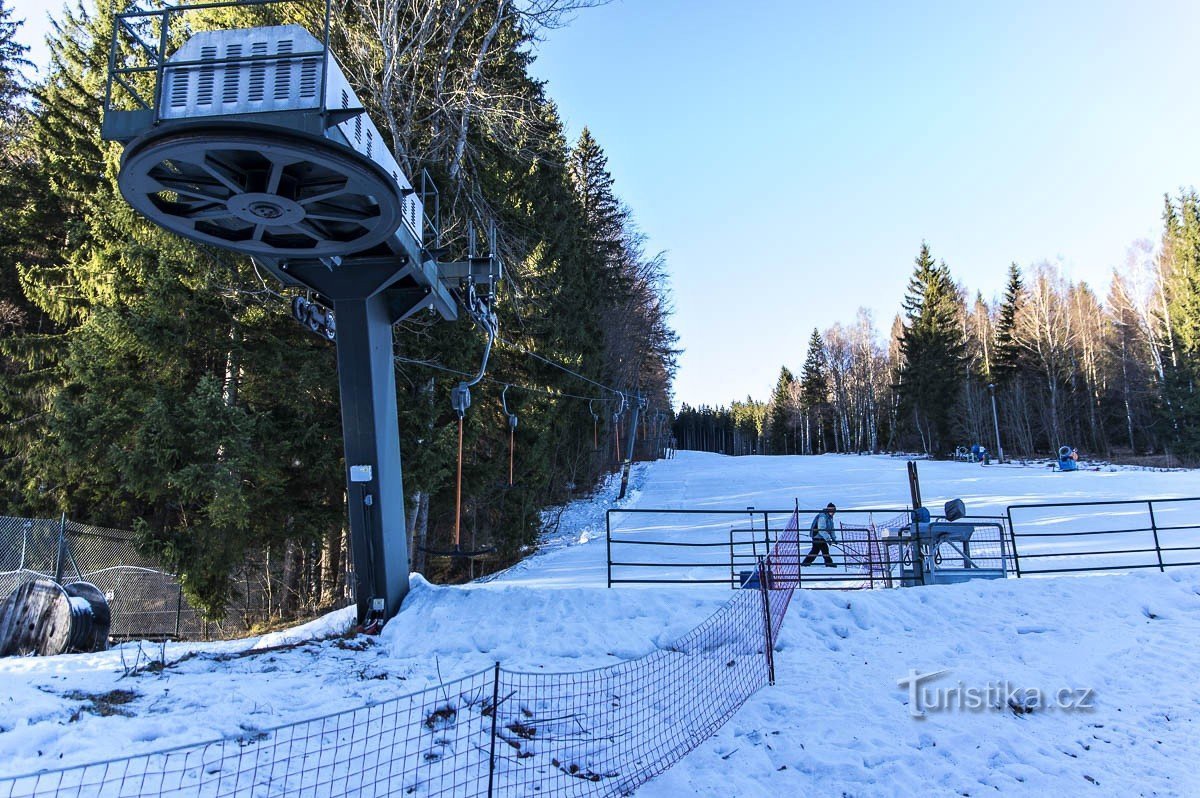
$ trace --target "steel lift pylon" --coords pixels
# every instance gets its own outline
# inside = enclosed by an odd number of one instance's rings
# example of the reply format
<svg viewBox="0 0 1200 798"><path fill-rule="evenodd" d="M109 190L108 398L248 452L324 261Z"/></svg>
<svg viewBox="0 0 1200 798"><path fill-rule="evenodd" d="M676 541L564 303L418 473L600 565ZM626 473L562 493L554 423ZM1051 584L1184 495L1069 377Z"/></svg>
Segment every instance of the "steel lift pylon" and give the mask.
<svg viewBox="0 0 1200 798"><path fill-rule="evenodd" d="M429 215L437 193L424 178L419 191L405 174L361 104L329 48L329 4L321 39L297 24L194 32L176 49L168 47L179 31L194 31L197 13L241 5L227 1L117 14L111 46L102 136L125 145L118 180L124 198L147 219L187 239L250 256L285 286L315 292L336 317L336 339L355 591L359 622L379 624L396 613L408 588L409 563L393 354L393 324L424 310L454 321L463 305L474 319L492 317L488 304L502 269L494 253L459 261L439 262L435 211ZM244 5L261 9L261 0Z"/></svg>

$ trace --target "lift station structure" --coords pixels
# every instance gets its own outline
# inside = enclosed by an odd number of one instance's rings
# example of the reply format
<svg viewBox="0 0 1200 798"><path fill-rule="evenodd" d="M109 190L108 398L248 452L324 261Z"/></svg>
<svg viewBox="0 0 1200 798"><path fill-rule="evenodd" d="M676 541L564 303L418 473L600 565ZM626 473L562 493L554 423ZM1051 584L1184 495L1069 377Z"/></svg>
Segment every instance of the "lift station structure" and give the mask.
<svg viewBox="0 0 1200 798"><path fill-rule="evenodd" d="M495 318L489 303L501 270L492 238L488 255L440 263L435 189L422 173L419 188L403 172L329 49L330 11L328 0L320 38L298 24L193 32L184 14L231 7L258 8L282 0L176 5L117 14L112 39L102 127L102 138L125 145L117 183L124 198L147 219L187 239L250 256L285 286L310 291L334 313L324 317L323 330L336 340L356 603L360 622L392 618L407 591L409 567L393 353L393 325L424 309L454 321L461 307L494 335Z"/></svg>

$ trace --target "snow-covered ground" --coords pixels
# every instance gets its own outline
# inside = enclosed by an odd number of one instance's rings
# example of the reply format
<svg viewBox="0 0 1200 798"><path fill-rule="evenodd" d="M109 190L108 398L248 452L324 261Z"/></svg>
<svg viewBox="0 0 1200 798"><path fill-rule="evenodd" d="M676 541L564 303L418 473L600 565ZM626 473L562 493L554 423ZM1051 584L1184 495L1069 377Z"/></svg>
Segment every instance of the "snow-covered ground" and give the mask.
<svg viewBox="0 0 1200 798"><path fill-rule="evenodd" d="M891 591L802 591L794 598L777 645L775 686L759 691L712 739L637 793L644 798L679 796L1029 794L1200 795L1196 742L1200 736L1200 568L1097 577L995 581ZM727 586L606 587L605 509L614 505L614 485L561 511L540 553L484 583L440 588L417 578L401 612L376 640L329 637L352 621L346 611L283 634L212 644L127 644L101 654L0 660L0 777L188 744L296 721L395 697L492 666L529 671L577 671L642 656L682 636L730 596ZM909 501L903 458L849 456L732 458L680 451L676 459L638 466L625 508L780 509L836 501L841 509L904 506ZM1116 469L1057 474L1045 468L921 462L921 482L927 505L961 496L973 514L1000 515L1009 504L1200 495L1200 474ZM900 679L945 670L916 689L925 717ZM1040 690L1044 705L1025 712L1032 690ZM1059 700L1091 707L1059 708Z"/></svg>

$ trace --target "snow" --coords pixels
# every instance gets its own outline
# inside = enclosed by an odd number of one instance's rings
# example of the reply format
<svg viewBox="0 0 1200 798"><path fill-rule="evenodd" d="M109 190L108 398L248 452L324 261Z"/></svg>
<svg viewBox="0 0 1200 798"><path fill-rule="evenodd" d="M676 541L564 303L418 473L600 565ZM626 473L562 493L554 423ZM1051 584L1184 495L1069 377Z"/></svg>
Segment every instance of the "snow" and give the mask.
<svg viewBox="0 0 1200 798"><path fill-rule="evenodd" d="M800 591L793 600L776 648L776 685L759 691L712 739L636 793L643 798L679 796L990 794L1200 795L1193 750L1200 735L1200 568L1076 578L1012 579L889 591ZM417 575L401 612L376 639L344 637L353 613L344 610L284 632L222 643L129 643L98 654L0 659L0 777L233 736L397 697L502 663L506 669L534 672L577 671L637 658L670 645L730 598L728 587L701 585L607 587L605 516L607 508L772 509L838 502L839 510L906 506L905 460L885 456L729 457L681 451L676 459L635 466L630 494L618 504L614 479L590 498L547 513L548 532L537 554L484 582L455 587L433 586ZM1062 475L1046 468L923 461L919 473L928 506L961 496L972 514L1002 516L1008 504L1200 495L1197 473L1102 467ZM1000 685L999 709L931 709L918 719L900 679L948 669L923 686L930 696ZM1050 704L1058 690L1089 690L1094 708L1069 710L1046 705L1021 714L1006 706L1008 692L1038 689ZM653 533L685 540L713 527L728 540L729 520L703 514ZM647 518L615 513L616 535L642 534ZM127 702L110 707L100 699L114 691L133 691ZM1118 508L1096 508L1123 529ZM1060 513L1055 524L1077 523Z"/></svg>

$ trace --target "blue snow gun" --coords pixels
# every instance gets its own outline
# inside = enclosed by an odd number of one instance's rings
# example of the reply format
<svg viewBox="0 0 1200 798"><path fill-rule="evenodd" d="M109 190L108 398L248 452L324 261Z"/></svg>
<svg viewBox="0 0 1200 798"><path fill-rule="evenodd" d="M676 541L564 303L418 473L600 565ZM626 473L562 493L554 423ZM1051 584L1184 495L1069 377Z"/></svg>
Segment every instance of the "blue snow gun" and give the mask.
<svg viewBox="0 0 1200 798"><path fill-rule="evenodd" d="M1058 457L1057 466L1058 470L1065 472L1078 470L1078 455L1077 450L1070 446L1064 445L1058 449Z"/></svg>

